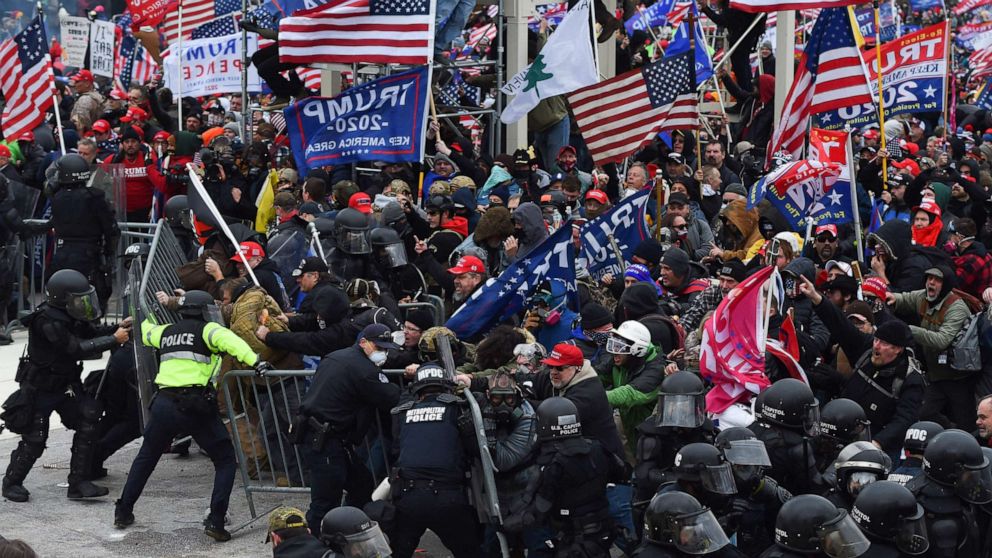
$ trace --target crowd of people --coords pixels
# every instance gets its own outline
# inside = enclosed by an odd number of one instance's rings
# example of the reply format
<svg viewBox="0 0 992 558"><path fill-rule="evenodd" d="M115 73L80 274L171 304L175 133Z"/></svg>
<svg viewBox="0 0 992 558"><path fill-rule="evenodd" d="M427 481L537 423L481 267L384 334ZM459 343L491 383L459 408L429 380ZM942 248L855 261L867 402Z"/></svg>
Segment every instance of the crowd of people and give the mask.
<svg viewBox="0 0 992 558"><path fill-rule="evenodd" d="M966 74L966 49L957 46L957 110L901 116L851 131L856 221L794 229L772 202L747 203L756 181L790 158L777 152L764 167L773 118L774 55L750 16L720 1L701 10L743 47L717 73L742 115L647 143L624 164L593 165L563 98L546 99L529 115L533 144L486 151L492 129L475 136L434 118L427 129L427 158L418 164L374 161L375 173L345 164L297 172L280 112L253 111L246 122L240 94L176 99L157 77L124 91L82 67L56 81L62 129L50 122L0 144L0 241L49 235L55 248L46 269L45 302L20 322L28 330L28 348L16 374L21 390L4 405L4 422L21 437L3 476L3 498L16 503L29 502L28 475L45 448L53 411L74 431L67 495L72 500L107 497L105 460L134 439L143 438L113 512L113 525L123 530L141 519L140 496L163 453L188 451L187 434L210 456L216 471L205 533L217 541L231 540L225 522L240 455L253 454L251 478L310 487L309 508L280 507L269 516L273 556L412 556L429 528L456 557L498 556L502 542L517 556L591 556L782 556L992 556L992 344L986 340L992 291L992 112L973 103L983 82ZM566 226L578 250L583 227L643 190L652 190L645 211L651 233L611 275L591 276L579 250L574 289L550 279L535 286L521 312L463 337L444 324L492 282ZM716 378L700 362L714 347L705 326L748 278L774 267L782 289L770 288L760 338L792 340L791 358L766 350L754 384L740 385L729 405L715 403ZM163 218L185 259L173 292L144 293L151 314L181 316L176 323L108 319L116 259L148 262L148 247L119 245L121 223L145 223ZM224 381L253 385L238 450L220 412L231 405L215 387ZM617 30L618 73L658 58L665 45ZM155 400L138 399L133 343L156 350ZM461 104L470 105L465 86L492 87L493 68L471 73L438 59L442 72L460 80ZM491 24L493 15L459 2L444 6L463 33ZM124 190L116 201L91 185L93 176L122 168ZM482 466L492 467L501 519L493 519L481 496ZM83 381L81 360L111 351L107 368ZM14 265L4 259L0 306L9 314ZM902 7L903 23L939 21L945 14ZM597 2L596 18L609 41L619 21ZM474 45L471 57L496 59L498 37ZM0 556L32 556L25 542L0 543ZM218 215L198 204L193 180L201 182ZM283 96L301 98L306 88L294 78ZM38 207L22 207L22 192L39 191ZM233 370L254 370L254 377L225 378ZM483 422L475 422L468 398L478 404Z"/></svg>

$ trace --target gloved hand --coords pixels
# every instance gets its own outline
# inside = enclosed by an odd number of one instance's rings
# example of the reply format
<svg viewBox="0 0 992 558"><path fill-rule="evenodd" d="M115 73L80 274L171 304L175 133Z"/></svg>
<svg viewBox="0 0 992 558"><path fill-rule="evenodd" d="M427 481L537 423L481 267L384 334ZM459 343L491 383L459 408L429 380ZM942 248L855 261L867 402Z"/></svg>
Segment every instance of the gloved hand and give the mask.
<svg viewBox="0 0 992 558"><path fill-rule="evenodd" d="M275 370L272 364L267 361L259 360L254 367L256 377L265 377L269 371Z"/></svg>

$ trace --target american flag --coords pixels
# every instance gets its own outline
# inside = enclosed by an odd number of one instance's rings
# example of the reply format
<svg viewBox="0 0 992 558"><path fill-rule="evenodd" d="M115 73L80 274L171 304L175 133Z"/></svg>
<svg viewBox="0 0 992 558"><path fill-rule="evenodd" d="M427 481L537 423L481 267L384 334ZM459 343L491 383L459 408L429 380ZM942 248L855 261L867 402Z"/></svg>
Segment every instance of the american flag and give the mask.
<svg viewBox="0 0 992 558"><path fill-rule="evenodd" d="M582 134L593 158L597 164L623 159L662 131L678 129L693 129L698 127L698 113L691 54L687 52L648 65L641 69L632 71L603 82L575 91L567 96Z"/></svg>
<svg viewBox="0 0 992 558"><path fill-rule="evenodd" d="M985 76L992 73L992 46L974 51L968 56L968 66L972 72L971 76L975 78Z"/></svg>
<svg viewBox="0 0 992 558"><path fill-rule="evenodd" d="M227 15L204 24L193 30L190 37L191 39L214 38L234 34L239 32L239 28L235 16L231 15Z"/></svg>
<svg viewBox="0 0 992 558"><path fill-rule="evenodd" d="M24 132L32 130L44 121L46 111L52 107L54 81L45 30L40 15L34 18L23 31L0 43L0 89L6 101L2 116L2 128L3 136L8 139L15 138Z"/></svg>
<svg viewBox="0 0 992 558"><path fill-rule="evenodd" d="M162 29L166 44L171 45L179 38L179 5L182 4L182 13L183 39L189 39L196 28L218 18L241 10L241 0L176 0L170 6L163 22Z"/></svg>
<svg viewBox="0 0 992 558"><path fill-rule="evenodd" d="M772 137L767 154L769 162L774 153L781 150L792 154L797 160L803 145L811 115L874 102L861 56L855 38L846 8L832 8L823 11L817 19L805 51L800 61L794 81L783 106L782 118Z"/></svg>
<svg viewBox="0 0 992 558"><path fill-rule="evenodd" d="M326 4L282 20L279 31L280 61L284 63L310 65L316 63L335 63L424 64L431 55L429 48L429 33L433 17L430 0L333 0Z"/></svg>
<svg viewBox="0 0 992 558"><path fill-rule="evenodd" d="M678 28L681 24L683 20L687 17L692 4L691 2L676 2L667 16L668 25L674 28Z"/></svg>
<svg viewBox="0 0 992 558"><path fill-rule="evenodd" d="M862 3L861 0L785 0L784 2L777 0L730 0L730 7L747 12L755 13L760 12L771 12L795 10L802 10L812 8L829 8L844 7Z"/></svg>
<svg viewBox="0 0 992 558"><path fill-rule="evenodd" d="M132 83L143 84L149 81L159 68L152 57L136 38L127 31L118 42L118 47L114 65L115 83L117 88L126 91Z"/></svg>

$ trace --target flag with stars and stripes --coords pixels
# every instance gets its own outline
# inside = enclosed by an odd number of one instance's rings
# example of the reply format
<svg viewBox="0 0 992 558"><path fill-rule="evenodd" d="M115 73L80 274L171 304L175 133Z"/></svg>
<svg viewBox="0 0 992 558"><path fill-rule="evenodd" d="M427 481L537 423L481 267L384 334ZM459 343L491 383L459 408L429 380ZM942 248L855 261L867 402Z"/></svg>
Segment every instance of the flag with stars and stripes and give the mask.
<svg viewBox="0 0 992 558"><path fill-rule="evenodd" d="M204 38L214 38L227 35L230 35L241 32L234 15L228 15L204 24L192 31L191 38L193 40Z"/></svg>
<svg viewBox="0 0 992 558"><path fill-rule="evenodd" d="M580 130L592 157L597 164L621 160L651 140L660 132L678 129L694 129L698 127L698 104L693 79L691 53L685 52L679 55L661 60L595 85L577 91L567 96Z"/></svg>
<svg viewBox="0 0 992 558"><path fill-rule="evenodd" d="M774 12L781 11L802 10L814 8L833 8L861 4L861 0L730 0L730 7L746 12L756 13L761 12Z"/></svg>
<svg viewBox="0 0 992 558"><path fill-rule="evenodd" d="M166 44L171 45L179 38L179 5L182 4L182 36L184 40L192 38L192 34L195 29L216 19L241 11L241 0L174 0L170 5L169 9L165 16L161 30L165 37Z"/></svg>
<svg viewBox="0 0 992 558"><path fill-rule="evenodd" d="M282 20L279 29L279 56L282 63L309 65L320 63L332 63L423 64L432 56L430 35L433 21L432 4L431 0L332 0L319 7L302 11Z"/></svg>
<svg viewBox="0 0 992 558"><path fill-rule="evenodd" d="M158 65L136 37L127 32L119 38L115 57L114 72L115 76L114 80L117 88L126 91L132 83L139 84L144 84L150 80L158 69Z"/></svg>
<svg viewBox="0 0 992 558"><path fill-rule="evenodd" d="M783 106L783 113L779 125L774 131L767 153L768 162L777 151L784 151L793 155L794 159L799 159L812 115L847 107L874 103L866 71L847 10L843 8L830 8L822 11L816 21L801 59L791 88Z"/></svg>
<svg viewBox="0 0 992 558"><path fill-rule="evenodd" d="M47 111L53 106L53 93L54 81L44 25L39 14L32 20L23 31L0 43L0 90L6 100L2 115L2 127L3 137L7 139L15 138L24 132L31 131L43 122Z"/></svg>

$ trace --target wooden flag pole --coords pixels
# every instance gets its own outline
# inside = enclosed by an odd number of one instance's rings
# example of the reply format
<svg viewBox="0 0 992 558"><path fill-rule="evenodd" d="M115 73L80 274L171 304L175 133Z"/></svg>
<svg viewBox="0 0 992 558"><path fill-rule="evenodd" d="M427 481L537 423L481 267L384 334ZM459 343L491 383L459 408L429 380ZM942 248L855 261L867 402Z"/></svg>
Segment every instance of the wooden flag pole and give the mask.
<svg viewBox="0 0 992 558"><path fill-rule="evenodd" d="M695 24L696 20L693 7L688 10L688 29L690 61L692 72L692 86L694 90L697 86L696 57ZM702 155L701 141L698 128L695 135L697 156L696 155L697 166L697 170L701 172L702 160ZM697 118L699 117L697 107Z"/></svg>
<svg viewBox="0 0 992 558"><path fill-rule="evenodd" d="M956 93L952 90L950 77L952 70L952 61L950 39L950 31L949 20L945 20L944 45L946 50L945 55L944 90L945 97L943 100L943 119L945 134L944 140L945 150L949 144L946 140L954 131L950 130L949 111L949 107L951 104L952 97Z"/></svg>
<svg viewBox="0 0 992 558"><path fill-rule="evenodd" d="M886 151L885 117L883 79L881 48L880 24L879 5L878 0L873 0L873 10L875 31L876 63L877 82L878 90L878 101L880 136L880 148ZM888 157L882 158L882 182L883 190L887 190L887 181Z"/></svg>

